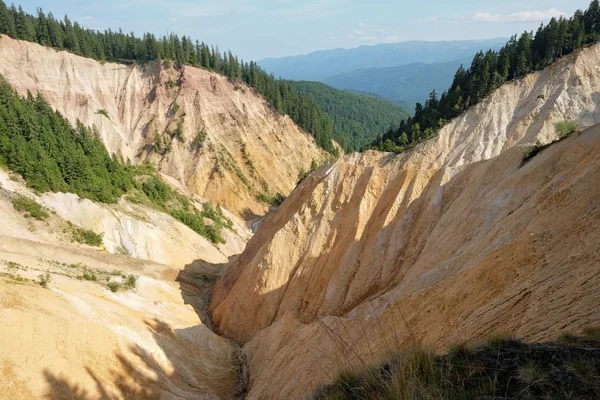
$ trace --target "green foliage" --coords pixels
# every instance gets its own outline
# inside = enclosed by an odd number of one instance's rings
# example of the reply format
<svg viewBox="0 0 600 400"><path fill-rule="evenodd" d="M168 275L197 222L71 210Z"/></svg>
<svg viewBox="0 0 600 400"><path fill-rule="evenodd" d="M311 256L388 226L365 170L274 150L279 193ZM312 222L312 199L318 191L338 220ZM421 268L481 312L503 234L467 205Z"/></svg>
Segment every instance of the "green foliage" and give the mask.
<svg viewBox="0 0 600 400"><path fill-rule="evenodd" d="M577 130L577 124L573 122L569 121L561 121L556 126L556 130L558 137L558 139L544 145L538 140L535 145L528 148L523 156L522 165L524 165L538 154L550 146L567 138L574 132Z"/></svg>
<svg viewBox="0 0 600 400"><path fill-rule="evenodd" d="M480 52L476 54L469 69L459 68L449 89L440 96L434 90L424 104L417 103L414 116L400 123L398 127L390 130L375 140L369 147L377 150L401 152L431 137L450 120L456 117L473 105L478 104L496 89L509 80L520 78L531 72L544 69L558 59L588 44L596 42L600 36L600 7L598 1L594 0L585 12L579 10L570 18L552 18L548 24L540 26L536 33L525 32L520 36L514 35L504 47L497 51ZM573 126L564 122L560 129L563 135L567 135ZM401 140L401 138L405 135L406 140Z"/></svg>
<svg viewBox="0 0 600 400"><path fill-rule="evenodd" d="M390 357L388 361L379 366L342 371L331 385L320 389L314 394L313 399L393 399L397 400L430 399L452 400L457 399L529 399L600 398L600 341L584 337L572 344L556 343L527 344L513 339L497 341L493 344L470 348L461 345L454 351L445 355L437 355L421 348L409 349Z"/></svg>
<svg viewBox="0 0 600 400"><path fill-rule="evenodd" d="M196 137L195 137L191 143L192 148L195 149L199 149L203 147L204 140L205 140L207 135L203 128L198 131L198 133Z"/></svg>
<svg viewBox="0 0 600 400"><path fill-rule="evenodd" d="M332 88L322 83L301 81L292 83L297 90L312 97L319 106L330 118L333 122L333 139L337 141L346 152L360 151L366 145L374 141L378 134L383 134L392 126L396 126L403 120L409 118L409 113L387 100Z"/></svg>
<svg viewBox="0 0 600 400"><path fill-rule="evenodd" d="M103 115L105 117L110 120L110 116L107 110L103 109L99 109L96 113L97 114Z"/></svg>
<svg viewBox="0 0 600 400"><path fill-rule="evenodd" d="M178 101L174 101L171 107L171 110L173 114L175 114L179 111L180 107L180 105L176 102Z"/></svg>
<svg viewBox="0 0 600 400"><path fill-rule="evenodd" d="M97 277L94 272L88 271L84 271L81 277L83 280L90 281L97 281Z"/></svg>
<svg viewBox="0 0 600 400"><path fill-rule="evenodd" d="M166 203L172 196L172 192L168 185L165 184L162 180L155 176L152 176L142 184L142 190L151 201L155 204L163 208L165 207Z"/></svg>
<svg viewBox="0 0 600 400"><path fill-rule="evenodd" d="M572 121L568 121L566 120L559 122L556 126L556 131L559 138L559 139L563 139L567 137L572 133L576 131L578 127L576 123Z"/></svg>
<svg viewBox="0 0 600 400"><path fill-rule="evenodd" d="M107 286L111 292L115 293L121 288L121 284L118 282L114 281L107 283Z"/></svg>
<svg viewBox="0 0 600 400"><path fill-rule="evenodd" d="M278 206L282 204L285 199L285 198L282 194L278 192L273 195L273 196L268 195L267 193L261 192L256 197L257 200L271 206Z"/></svg>
<svg viewBox="0 0 600 400"><path fill-rule="evenodd" d="M216 244L225 242L221 234L221 228L227 228L232 229L233 223L224 216L220 207L215 208L209 203L204 203L202 212L193 206L186 197L174 191L159 178L153 175L146 179L141 186L143 192L152 203L160 209L166 212L205 238ZM211 220L210 224L204 223L204 218Z"/></svg>
<svg viewBox="0 0 600 400"><path fill-rule="evenodd" d="M87 128L78 122L75 129L59 113L54 111L42 97L29 94L25 97L18 96L4 79L0 76L0 163L22 176L30 187L39 192L71 192L88 199L106 203L112 203L133 186L133 177L128 168L109 155L103 144L95 127Z"/></svg>
<svg viewBox="0 0 600 400"><path fill-rule="evenodd" d="M137 278L133 275L128 275L123 284L123 287L127 289L134 289L137 285Z"/></svg>
<svg viewBox="0 0 600 400"><path fill-rule="evenodd" d="M254 62L246 63L230 52L221 53L218 48L194 41L188 37L171 34L157 38L154 34L145 33L140 37L118 31L107 30L102 32L84 28L76 22L72 23L66 15L63 21L55 19L51 14L45 15L40 8L36 16L24 13L21 7L7 8L3 0L0 0L0 32L21 40L37 42L42 45L67 50L78 55L95 59L126 63L142 63L158 59L163 60L165 67L170 68L174 60L178 68L184 65L193 65L220 73L230 78L233 82L242 81L260 92L274 108L288 115L306 131L313 135L317 144L334 155L338 154L331 141L333 126L330 119L325 115L311 97L299 92L287 81L277 79L263 70ZM174 87L177 82L169 81L166 86Z"/></svg>
<svg viewBox="0 0 600 400"><path fill-rule="evenodd" d="M51 281L52 279L51 275L48 273L44 273L46 274L40 274L38 277L38 283L41 287L46 288Z"/></svg>
<svg viewBox="0 0 600 400"><path fill-rule="evenodd" d="M97 247L102 246L103 234L99 234L94 232L95 231L79 228L74 227L73 232L73 240L79 243L87 244L88 245Z"/></svg>
<svg viewBox="0 0 600 400"><path fill-rule="evenodd" d="M17 211L25 213L25 216L34 218L38 220L43 220L49 217L49 213L40 205L32 199L28 197L19 195L12 200L13 206Z"/></svg>
<svg viewBox="0 0 600 400"><path fill-rule="evenodd" d="M174 88L176 86L176 82L171 79L170 78L167 82L167 87L170 88Z"/></svg>

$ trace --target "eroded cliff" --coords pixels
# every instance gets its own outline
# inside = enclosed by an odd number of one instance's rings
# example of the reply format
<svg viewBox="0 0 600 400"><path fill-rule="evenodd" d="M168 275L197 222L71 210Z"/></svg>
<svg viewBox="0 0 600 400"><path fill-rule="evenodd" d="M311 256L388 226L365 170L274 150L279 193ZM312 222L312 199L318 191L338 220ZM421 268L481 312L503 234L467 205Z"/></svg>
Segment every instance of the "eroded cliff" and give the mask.
<svg viewBox="0 0 600 400"><path fill-rule="evenodd" d="M600 90L600 46L593 46L558 62L546 70L506 84L481 103L447 125L437 137L402 155L370 153L345 156L334 164L322 167L297 187L284 204L264 221L242 255L230 265L214 289L211 307L213 319L223 334L244 343L250 370L250 398L297 398L334 377L339 370L360 362L377 361L391 348L419 341L439 349L455 341L477 338L495 332L510 332L529 340L542 340L598 321L597 265L600 255L598 194L600 136L598 127ZM556 138L555 123L564 120L575 120L581 128L592 127L546 149L527 164L521 165L526 148L539 140L546 143Z"/></svg>
<svg viewBox="0 0 600 400"><path fill-rule="evenodd" d="M312 162L322 163L327 155L317 147L312 137L300 130L290 119L275 110L251 88L241 83L233 83L223 76L198 68L188 66L178 69L156 62L140 66L105 63L2 36L0 40L0 72L19 93L39 93L73 124L78 120L89 126L95 125L109 151L135 163L152 162L164 173L176 179L193 192L241 216L249 218L254 214L264 215L269 206L256 199L260 193L270 196L279 193L286 195L296 186L300 170L309 170Z"/></svg>

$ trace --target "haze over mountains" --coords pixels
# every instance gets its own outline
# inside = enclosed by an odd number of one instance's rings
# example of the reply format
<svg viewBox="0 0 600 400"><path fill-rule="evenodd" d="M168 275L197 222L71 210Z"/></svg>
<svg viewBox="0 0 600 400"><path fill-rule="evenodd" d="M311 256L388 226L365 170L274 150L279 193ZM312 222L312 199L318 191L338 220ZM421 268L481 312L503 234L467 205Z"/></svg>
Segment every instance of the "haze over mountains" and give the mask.
<svg viewBox="0 0 600 400"><path fill-rule="evenodd" d="M348 89L377 94L395 102L404 101L412 105L426 98L433 87L440 92L447 88L461 63L468 67L473 57L478 51L491 49L498 50L506 41L505 37L486 40L454 41L412 41L371 46L362 46L351 49L336 49L320 51L309 54L279 58L268 58L257 62L260 66L277 77L298 80L316 80L339 89Z"/></svg>

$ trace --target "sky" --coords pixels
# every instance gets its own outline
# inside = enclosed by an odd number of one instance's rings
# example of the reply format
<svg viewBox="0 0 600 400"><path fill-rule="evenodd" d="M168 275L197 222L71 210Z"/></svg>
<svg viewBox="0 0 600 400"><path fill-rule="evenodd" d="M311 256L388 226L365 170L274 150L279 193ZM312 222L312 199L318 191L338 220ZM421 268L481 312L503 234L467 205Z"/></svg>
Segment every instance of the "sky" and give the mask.
<svg viewBox="0 0 600 400"><path fill-rule="evenodd" d="M459 1L443 0L410 1L402 0L222 0L218 1L196 0L27 0L16 0L14 4L21 4L26 12L35 13L38 6L46 13L52 12L56 18L62 18L65 14L86 27L100 30L121 28L126 32L142 33L151 32L161 36L172 32L218 46L222 50L229 50L246 60L259 60L263 58L302 54L324 49L353 47L411 40L462 40L507 37L525 30L536 30L540 23L561 15L570 16L577 9L586 9L590 0L463 0Z"/></svg>

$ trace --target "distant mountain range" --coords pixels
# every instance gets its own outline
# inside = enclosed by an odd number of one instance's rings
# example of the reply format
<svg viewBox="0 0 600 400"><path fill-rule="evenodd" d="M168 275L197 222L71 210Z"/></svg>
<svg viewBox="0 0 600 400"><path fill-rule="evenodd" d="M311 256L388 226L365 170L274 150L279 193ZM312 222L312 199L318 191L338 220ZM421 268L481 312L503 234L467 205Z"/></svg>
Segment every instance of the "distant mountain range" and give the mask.
<svg viewBox="0 0 600 400"><path fill-rule="evenodd" d="M312 80L321 81L330 76L351 72L361 69L391 67L415 63L441 63L471 57L479 50L497 49L506 43L507 39L503 38L496 38L487 40L455 41L412 41L389 44L380 44L372 46L362 46L351 49L336 49L319 51L305 55L292 56L280 58L268 58L257 62L260 66L277 77L298 80Z"/></svg>
<svg viewBox="0 0 600 400"><path fill-rule="evenodd" d="M352 49L337 49L320 51L304 55L262 60L257 63L275 76L287 79L320 81L332 87L377 95L390 100L412 111L415 103L424 101L434 88L441 93L450 85L457 69L462 64L468 69L474 55L481 50L497 50L505 44L508 39L500 38L485 40L436 42L416 41L370 46L362 46Z"/></svg>
<svg viewBox="0 0 600 400"><path fill-rule="evenodd" d="M348 89L356 91L373 93L399 104L403 103L408 105L411 112L415 103L424 101L434 88L440 95L450 85L457 70L461 64L468 68L473 58L469 57L449 62L428 64L422 63L416 63L394 67L362 69L329 77L322 80L323 83L338 89Z"/></svg>

